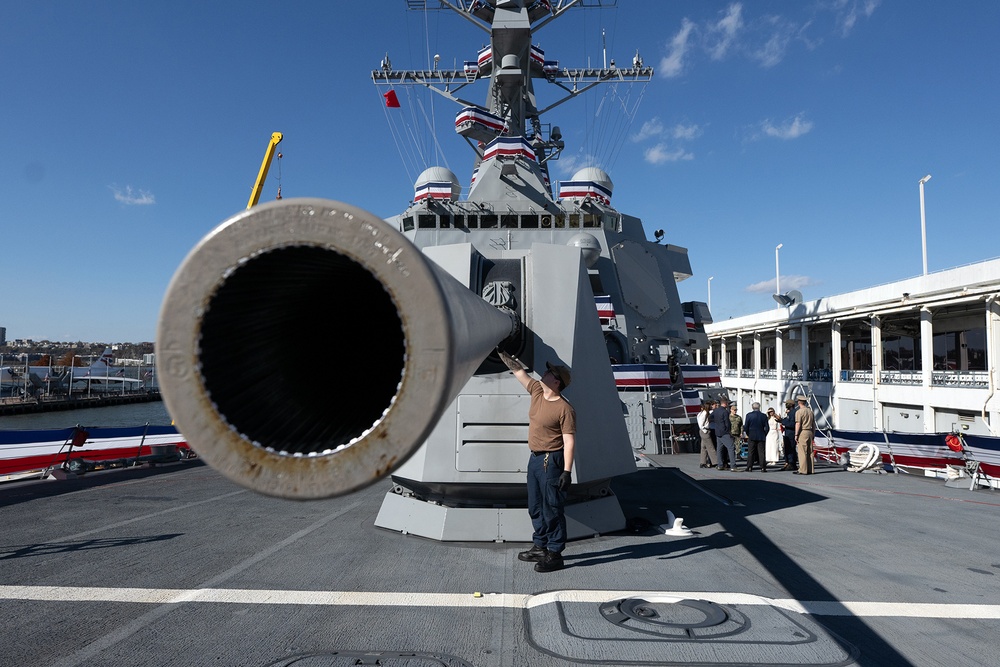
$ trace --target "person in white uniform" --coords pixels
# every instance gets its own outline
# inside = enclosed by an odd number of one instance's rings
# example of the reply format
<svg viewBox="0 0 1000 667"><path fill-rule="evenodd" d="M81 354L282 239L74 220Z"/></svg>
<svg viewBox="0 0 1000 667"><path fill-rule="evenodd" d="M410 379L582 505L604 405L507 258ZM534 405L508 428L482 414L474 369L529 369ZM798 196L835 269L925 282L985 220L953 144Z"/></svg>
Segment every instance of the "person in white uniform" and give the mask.
<svg viewBox="0 0 1000 667"><path fill-rule="evenodd" d="M781 462L784 460L782 427L781 422L774 408L768 408L767 415L769 429L767 433L765 444L765 456L768 464Z"/></svg>

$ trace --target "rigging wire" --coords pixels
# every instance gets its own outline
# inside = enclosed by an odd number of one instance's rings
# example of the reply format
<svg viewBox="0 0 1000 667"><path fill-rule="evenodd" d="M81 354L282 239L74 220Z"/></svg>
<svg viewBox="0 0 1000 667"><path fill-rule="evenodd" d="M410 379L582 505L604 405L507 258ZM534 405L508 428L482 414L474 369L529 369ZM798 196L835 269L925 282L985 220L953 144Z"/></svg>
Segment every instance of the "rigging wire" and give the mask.
<svg viewBox="0 0 1000 667"><path fill-rule="evenodd" d="M429 70L436 68L436 63L432 64L430 30L429 21L430 11L425 0L424 5L424 37L426 64L426 68ZM435 125L432 120L427 123L429 134L429 138L435 149L435 159L439 164L441 160L441 152ZM435 118L435 96L431 94L430 101L430 119Z"/></svg>
<svg viewBox="0 0 1000 667"><path fill-rule="evenodd" d="M648 82L641 84L637 97L633 95L635 87L639 82L625 80L607 84L604 95L590 100L591 95L582 95L582 132L576 167L597 166L610 172L619 157L633 125ZM411 184L430 165L431 159L451 170L446 153L440 143L435 121L435 96L428 90L413 90L413 86L407 85L400 88L406 91L406 110L388 109L381 94L377 99L382 106L398 153ZM429 70L434 67L431 44L429 10L425 1L422 20L424 56ZM590 67L591 60L588 56L594 40L589 36L587 12L579 12L583 25L581 44L586 65ZM609 55L613 53L617 22L617 13L612 13ZM603 23L607 8L601 8L599 23ZM407 31L408 38L415 34L419 35L421 31ZM422 99L425 94L430 95L429 105ZM420 48L411 42L410 47L411 52ZM599 42L603 52L604 38Z"/></svg>
<svg viewBox="0 0 1000 667"><path fill-rule="evenodd" d="M403 136L405 128L402 121L393 119L394 114L390 113L390 109L386 106L384 98L376 86L376 94L378 102L382 107L386 118L386 122L400 158L400 160L407 174L408 179L411 183L415 182L415 176L413 173L413 168L415 164L413 153L413 142L409 142L405 141Z"/></svg>
<svg viewBox="0 0 1000 667"><path fill-rule="evenodd" d="M431 129L431 137L433 141L435 152L438 162L450 170L446 157L438 141L437 133L434 131L433 116L433 97L432 100L432 109L429 117L422 103L418 101L420 109L424 116L424 120Z"/></svg>

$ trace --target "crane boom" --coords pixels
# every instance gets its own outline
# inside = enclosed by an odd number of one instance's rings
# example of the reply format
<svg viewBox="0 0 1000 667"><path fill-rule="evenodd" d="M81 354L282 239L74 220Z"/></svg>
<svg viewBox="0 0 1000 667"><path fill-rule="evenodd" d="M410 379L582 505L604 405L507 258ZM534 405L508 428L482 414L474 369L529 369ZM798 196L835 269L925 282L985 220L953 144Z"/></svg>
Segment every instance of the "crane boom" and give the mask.
<svg viewBox="0 0 1000 667"><path fill-rule="evenodd" d="M249 209L256 205L259 201L261 191L277 146L282 141L283 137L282 132L274 132L272 134L258 173L247 207Z"/></svg>

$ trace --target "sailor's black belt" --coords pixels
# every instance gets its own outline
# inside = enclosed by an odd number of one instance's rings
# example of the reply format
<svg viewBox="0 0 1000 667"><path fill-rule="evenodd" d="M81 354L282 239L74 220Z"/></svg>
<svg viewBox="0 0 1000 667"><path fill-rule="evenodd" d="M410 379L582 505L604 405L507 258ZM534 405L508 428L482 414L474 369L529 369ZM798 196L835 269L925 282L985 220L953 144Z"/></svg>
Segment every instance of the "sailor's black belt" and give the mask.
<svg viewBox="0 0 1000 667"><path fill-rule="evenodd" d="M540 451L531 451L532 456L540 456L544 455L563 451L562 448L556 450Z"/></svg>

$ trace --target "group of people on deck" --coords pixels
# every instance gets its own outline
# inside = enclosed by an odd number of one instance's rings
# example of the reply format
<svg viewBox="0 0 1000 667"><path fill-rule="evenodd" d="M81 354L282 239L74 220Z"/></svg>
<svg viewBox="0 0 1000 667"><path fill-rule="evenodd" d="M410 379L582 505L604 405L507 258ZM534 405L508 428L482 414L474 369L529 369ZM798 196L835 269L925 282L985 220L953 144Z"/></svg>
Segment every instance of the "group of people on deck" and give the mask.
<svg viewBox="0 0 1000 667"><path fill-rule="evenodd" d="M738 413L738 405L729 403L726 397L704 402L697 418L701 440L700 467L716 467L720 470L738 471L737 463L743 442L747 443L746 465L742 470L749 473L757 466L761 472L767 472L769 464L776 465L783 462L782 471L792 470L794 474L813 474L813 444L816 426L814 412L809 408L807 396L798 396L796 402L786 400L784 416L770 406L765 414L760 411L760 402L754 402L744 419Z"/></svg>

